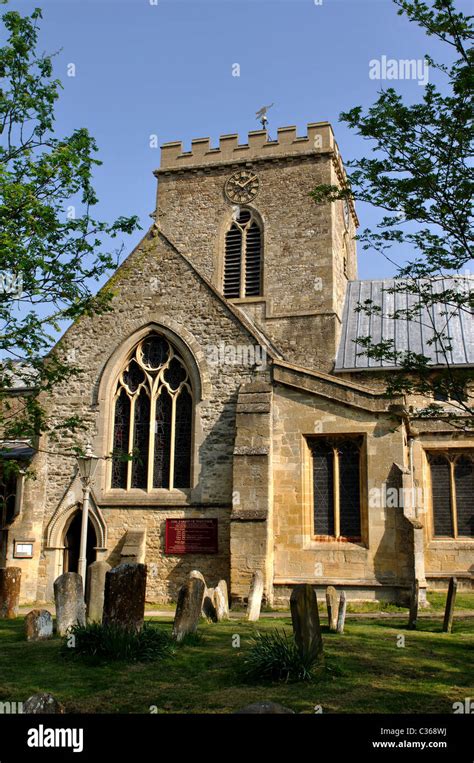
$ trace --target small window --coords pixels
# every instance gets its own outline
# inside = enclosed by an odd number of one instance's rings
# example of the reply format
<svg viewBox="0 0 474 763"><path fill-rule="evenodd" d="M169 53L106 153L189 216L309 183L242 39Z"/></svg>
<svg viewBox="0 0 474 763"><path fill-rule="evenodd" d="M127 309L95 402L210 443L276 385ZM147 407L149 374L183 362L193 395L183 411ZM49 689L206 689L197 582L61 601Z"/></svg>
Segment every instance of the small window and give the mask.
<svg viewBox="0 0 474 763"><path fill-rule="evenodd" d="M427 455L430 468L434 537L443 538L474 537L474 451L461 451L463 452L440 453L432 452Z"/></svg>
<svg viewBox="0 0 474 763"><path fill-rule="evenodd" d="M360 468L362 438L315 438L308 441L312 455L314 508L314 535L340 539L361 540L361 530Z"/></svg>
<svg viewBox="0 0 474 763"><path fill-rule="evenodd" d="M224 280L223 289L224 295L227 299L260 296L262 292L262 238L260 225L251 211L241 208L226 235L225 244Z"/></svg>

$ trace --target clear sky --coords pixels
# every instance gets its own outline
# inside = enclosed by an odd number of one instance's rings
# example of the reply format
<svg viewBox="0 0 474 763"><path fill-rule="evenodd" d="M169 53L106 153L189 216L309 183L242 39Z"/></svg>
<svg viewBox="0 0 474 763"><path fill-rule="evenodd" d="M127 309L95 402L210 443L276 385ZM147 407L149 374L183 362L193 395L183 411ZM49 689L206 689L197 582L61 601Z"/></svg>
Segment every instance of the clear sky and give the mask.
<svg viewBox="0 0 474 763"><path fill-rule="evenodd" d="M279 126L296 124L300 135L305 133L306 122L327 120L332 122L343 158L359 155L367 148L360 138L337 121L340 112L358 104L368 106L374 101L381 86L395 86L409 102L421 99L423 88L417 81L380 82L369 78L369 61L374 58L419 59L429 50L437 55L446 48L424 34L417 26L398 16L391 0L229 0L38 0L34 3L15 0L5 7L27 11L38 5L44 10L40 49L57 53L54 73L63 80L64 88L57 110L57 131L60 136L85 125L97 140L103 165L96 173L96 187L101 203L95 215L110 221L120 215L137 214L146 230L155 204L155 181L152 172L159 164L160 150L150 147L150 136L156 135L159 143L180 139L189 150L191 138L210 136L214 146L221 134L238 132L243 143L249 130L259 129L254 112L264 104L275 103L269 114L272 138ZM379 256L359 251L359 278L392 276L392 267ZM377 216L369 207L358 207L362 227L373 225ZM128 238L126 246L128 252L142 234ZM75 65L75 77L67 76L69 63ZM233 64L240 64L240 77L233 76ZM467 11L470 4L458 0L458 7Z"/></svg>

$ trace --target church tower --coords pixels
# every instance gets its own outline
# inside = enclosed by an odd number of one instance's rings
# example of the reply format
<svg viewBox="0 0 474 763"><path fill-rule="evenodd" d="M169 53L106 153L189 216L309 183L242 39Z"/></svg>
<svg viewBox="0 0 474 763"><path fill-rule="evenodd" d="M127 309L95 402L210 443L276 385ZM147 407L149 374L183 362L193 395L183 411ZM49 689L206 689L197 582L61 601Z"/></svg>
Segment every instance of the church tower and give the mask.
<svg viewBox="0 0 474 763"><path fill-rule="evenodd" d="M214 286L260 328L288 361L298 366L330 372L333 368L340 332L346 282L357 277L355 236L357 220L353 206L343 201L318 206L309 194L317 184L345 185L345 172L330 123L309 123L306 136L298 137L294 126L278 128L276 140L269 140L266 129L249 133L247 143L239 144L237 135L221 135L218 148L211 148L209 138L193 139L191 151L183 152L181 142L166 143L162 148L161 165L155 174L159 181L156 221L160 229Z"/></svg>

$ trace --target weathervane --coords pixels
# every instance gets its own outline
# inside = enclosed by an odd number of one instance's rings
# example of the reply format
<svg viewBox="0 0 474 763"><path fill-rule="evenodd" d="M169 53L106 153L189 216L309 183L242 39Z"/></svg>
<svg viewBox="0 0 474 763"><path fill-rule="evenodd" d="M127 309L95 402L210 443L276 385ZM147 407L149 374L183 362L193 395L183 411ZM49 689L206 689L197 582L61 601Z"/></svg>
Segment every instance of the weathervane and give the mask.
<svg viewBox="0 0 474 763"><path fill-rule="evenodd" d="M267 128L268 120L267 113L268 109L272 107L274 105L273 103L267 106L264 106L256 112L256 118L261 122L262 128L262 129L266 130Z"/></svg>

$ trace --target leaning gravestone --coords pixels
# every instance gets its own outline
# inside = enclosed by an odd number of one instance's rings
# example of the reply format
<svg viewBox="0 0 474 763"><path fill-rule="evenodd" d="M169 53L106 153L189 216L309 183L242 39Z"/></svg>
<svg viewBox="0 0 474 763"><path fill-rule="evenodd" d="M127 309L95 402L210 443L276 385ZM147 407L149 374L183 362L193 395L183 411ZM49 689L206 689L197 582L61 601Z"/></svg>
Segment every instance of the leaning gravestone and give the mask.
<svg viewBox="0 0 474 763"><path fill-rule="evenodd" d="M344 630L345 619L346 613L346 595L343 590L340 595L338 612L337 621L337 633L343 634Z"/></svg>
<svg viewBox="0 0 474 763"><path fill-rule="evenodd" d="M94 622L101 623L103 615L104 597L105 583L106 573L111 570L111 566L105 561L96 561L89 566L87 572L86 592L87 614L87 622L90 623Z"/></svg>
<svg viewBox="0 0 474 763"><path fill-rule="evenodd" d="M419 582L417 578L413 584L411 593L409 614L408 629L412 630L416 629L417 624L419 601Z"/></svg>
<svg viewBox="0 0 474 763"><path fill-rule="evenodd" d="M53 634L53 619L51 613L47 610L34 609L27 614L25 618L25 625L26 639L29 641L37 641L51 638Z"/></svg>
<svg viewBox="0 0 474 763"><path fill-rule="evenodd" d="M214 600L214 596L215 588L206 588L203 600L202 609L202 616L206 618L208 622L218 622L218 617Z"/></svg>
<svg viewBox="0 0 474 763"><path fill-rule="evenodd" d="M456 577L451 577L450 579L446 603L444 620L443 625L443 632L451 633L452 629L453 620L455 603L457 588L457 581Z"/></svg>
<svg viewBox="0 0 474 763"><path fill-rule="evenodd" d="M202 610L203 600L205 593L205 584L199 577L193 577L188 579L187 583L181 587L179 592L172 634L176 641L180 642L187 634L196 632Z"/></svg>
<svg viewBox="0 0 474 763"><path fill-rule="evenodd" d="M217 621L220 621L228 619L228 612L227 603L224 594L222 590L219 585L214 589L213 598L213 602L216 614Z"/></svg>
<svg viewBox="0 0 474 763"><path fill-rule="evenodd" d="M197 570L192 570L189 574L189 579L194 578L200 579L204 584L205 587L207 588L206 580L201 572Z"/></svg>
<svg viewBox="0 0 474 763"><path fill-rule="evenodd" d="M221 579L214 591L214 603L216 610L218 621L227 620L229 619L229 613L228 592L226 580Z"/></svg>
<svg viewBox="0 0 474 763"><path fill-rule="evenodd" d="M6 568L0 568L0 619L13 619L18 616L21 578L21 568L15 567L10 567Z"/></svg>
<svg viewBox="0 0 474 763"><path fill-rule="evenodd" d="M307 584L298 584L293 590L290 599L290 604L294 637L298 650L302 656L312 655L316 659L321 659L323 652L323 647L319 617L317 599L314 591L311 585Z"/></svg>
<svg viewBox="0 0 474 763"><path fill-rule="evenodd" d="M205 579L202 573L197 570L192 570L189 574L189 579L195 578L200 580L203 582L205 589L203 598L201 616L209 622L217 622L217 614L214 603L214 589L208 587Z"/></svg>
<svg viewBox="0 0 474 763"><path fill-rule="evenodd" d="M326 601L327 605L328 617L329 630L332 632L337 632L338 603L337 592L333 586L329 586L326 590Z"/></svg>
<svg viewBox="0 0 474 763"><path fill-rule="evenodd" d="M28 698L23 704L23 714L64 714L65 712L64 706L49 693L38 693Z"/></svg>
<svg viewBox="0 0 474 763"><path fill-rule="evenodd" d="M114 625L124 629L137 632L142 630L144 619L147 572L147 565L134 563L123 563L107 572L105 581L103 615L102 621L103 625Z"/></svg>
<svg viewBox="0 0 474 763"><path fill-rule="evenodd" d="M263 591L263 573L258 569L254 574L251 582L248 599L247 614L247 619L250 621L259 621Z"/></svg>
<svg viewBox="0 0 474 763"><path fill-rule="evenodd" d="M54 582L54 594L56 610L56 627L58 635L65 636L69 628L77 624L85 626L85 606L83 594L83 588L82 577L77 573L71 572L67 572L58 577Z"/></svg>

